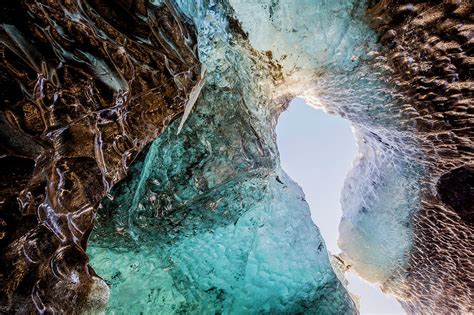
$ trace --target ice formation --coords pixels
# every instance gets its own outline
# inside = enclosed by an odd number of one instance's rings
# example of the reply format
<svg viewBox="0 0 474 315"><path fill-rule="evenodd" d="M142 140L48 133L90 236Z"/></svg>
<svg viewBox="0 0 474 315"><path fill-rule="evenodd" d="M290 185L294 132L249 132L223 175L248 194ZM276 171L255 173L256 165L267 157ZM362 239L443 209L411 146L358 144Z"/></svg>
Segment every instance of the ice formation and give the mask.
<svg viewBox="0 0 474 315"><path fill-rule="evenodd" d="M349 295L332 269L324 243L310 218L310 213L301 189L285 175L279 166L274 131L276 116L287 100L274 100L272 90L281 79L281 73L266 55L246 47L242 33L229 34L229 26L223 5L194 8L199 12L185 12L194 17L200 45L199 57L206 71L206 81L193 111L178 134L178 121L169 127L153 144L131 172L131 176L112 192L113 200L103 201L97 228L89 246L92 267L109 282L111 290L110 310L117 312L136 311L153 312L156 308L165 313L299 313L354 313L356 309Z"/></svg>
<svg viewBox="0 0 474 315"><path fill-rule="evenodd" d="M399 299L408 313L472 313L473 188L472 129L472 2L460 0L403 2L386 0L375 1L241 0L70 1L8 0L0 5L1 154L0 255L0 308L1 312L80 313L105 311L120 313L357 313L357 309L345 288L338 268L333 269L318 230L311 222L309 210L301 190L280 168L274 132L276 121L291 99L299 94L309 103L351 120L359 142L360 156L345 185L340 230L341 262Z"/></svg>

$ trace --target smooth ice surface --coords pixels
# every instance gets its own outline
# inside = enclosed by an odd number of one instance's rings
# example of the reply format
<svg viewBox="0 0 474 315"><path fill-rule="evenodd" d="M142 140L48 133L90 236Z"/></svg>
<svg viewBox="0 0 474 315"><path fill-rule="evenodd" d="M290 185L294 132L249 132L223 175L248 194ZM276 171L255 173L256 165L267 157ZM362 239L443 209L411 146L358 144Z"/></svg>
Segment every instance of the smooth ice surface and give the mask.
<svg viewBox="0 0 474 315"><path fill-rule="evenodd" d="M341 251L337 245L338 229L342 214L340 202L341 192L347 175L357 154L356 142L349 122L339 117L325 113L319 109L315 109L304 103L301 98L294 98L289 107L279 118L277 129L277 140L282 167L302 188L311 210L313 221L318 225L327 247L332 254L337 254ZM393 296L384 294L376 286L365 281L351 271L345 274L349 282L348 288L351 293L359 296L359 309L362 314L401 314L405 312Z"/></svg>

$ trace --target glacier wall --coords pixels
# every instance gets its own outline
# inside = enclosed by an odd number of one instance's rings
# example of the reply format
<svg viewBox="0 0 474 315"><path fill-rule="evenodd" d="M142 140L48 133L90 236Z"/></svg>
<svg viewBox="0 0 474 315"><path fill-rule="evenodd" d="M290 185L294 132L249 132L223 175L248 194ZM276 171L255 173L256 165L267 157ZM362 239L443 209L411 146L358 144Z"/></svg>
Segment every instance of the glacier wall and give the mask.
<svg viewBox="0 0 474 315"><path fill-rule="evenodd" d="M463 219L470 210L461 209L456 226L461 229L458 236L452 234L453 192L445 193L437 183L438 177L446 168L446 161L432 149L446 140L459 143L459 149L450 152L461 157L452 165L458 167L458 180L446 174L442 183L460 180L465 182L470 173L463 164L469 160L469 151L464 149L471 140L450 134L456 127L448 121L442 122L444 109L430 106L436 90L430 84L433 74L424 72L425 78L411 88L406 73L414 73L426 68L416 51L416 44L403 42L411 33L426 39L431 29L423 29L438 19L465 18L469 5L458 3L423 4L402 6L388 1L320 1L229 1L176 2L182 13L197 25L201 61L209 74L207 81L223 89L236 84L223 74L238 69L234 76L249 84L242 89L249 116L256 123L252 127L269 150L274 170L279 170L273 131L278 114L293 96L301 96L310 104L348 119L352 122L359 145L359 156L346 182L341 203L344 213L340 227L341 258L347 268L351 268L367 280L379 284L385 292L395 295L409 312L444 311L466 311L470 309L468 284L460 274L452 282L444 277L452 271L452 261L458 260L465 271L470 269L466 260L472 232ZM457 77L452 75L452 67L447 65L445 87L452 81L454 86L442 93L452 94L461 91L453 100L468 95L467 84L454 82L465 73L461 69ZM429 235L435 235L441 229L432 225L433 207L438 214L436 220L449 231L436 238L437 245L430 245ZM259 55L257 64L273 69L273 75L261 72L258 65L247 67L245 60L250 55ZM440 46L434 40L428 54L443 54L443 47L467 47L451 43ZM226 41L234 42L236 33L241 35L240 52L228 48ZM454 302L442 296L451 290L459 292ZM403 36L397 36L397 31L389 28L391 22L396 24ZM467 109L461 101L457 106L459 113ZM442 278L442 285L439 290L433 285ZM389 43L395 38L401 46L394 46ZM275 199L265 201L278 208ZM440 132L449 134L439 138L433 135ZM412 45L411 50L401 49L403 45ZM418 15L411 25L408 18ZM277 180L288 184L280 174ZM439 96L435 103L443 102L443 96ZM447 29L454 25L446 20ZM447 249L460 248L459 253ZM461 42L467 37L460 34Z"/></svg>
<svg viewBox="0 0 474 315"><path fill-rule="evenodd" d="M159 209L182 209L191 207L197 211L206 207L194 205L194 195L222 195L221 191L237 185L234 178L264 163L265 173L270 172L287 187L293 185L279 168L274 128L279 113L293 96L302 95L309 103L350 119L357 131L361 155L346 185L340 245L344 252L341 257L361 275L388 288L389 284L403 285L403 276L412 242L411 218L418 208L419 192L416 184L423 170L417 159L416 139L409 136L413 126L396 118L400 113L398 101L384 79L371 62L370 49L377 49L376 36L363 20L364 4L344 1L318 6L311 2L262 2L250 3L235 1L228 3L177 3L181 10L197 26L199 57L206 72L206 83L194 112L179 135L171 128L154 143L144 161L140 175L134 175L117 191L118 201L104 202L103 207L109 211L98 228L113 231L112 224L121 234L130 233L132 238L141 243L140 237L149 238L157 231L143 232L141 227L156 226L154 216L171 218L175 215ZM127 260L119 269L115 252L105 259L94 242L104 243L111 235L97 234L89 250L93 265L103 274L124 276L112 282L112 310L126 307L130 274ZM271 298L272 291L252 293L247 305L224 299L218 303L204 300L205 291L211 288L220 288L232 298L239 296L245 282L232 286L239 289L234 292L211 281L205 286L192 284L204 282L203 273L196 271L198 275L188 284L189 292L202 297L190 302L186 290L180 307L187 309L212 304L223 310L259 310L254 296ZM237 225L228 227L219 233L213 229L213 237L204 236L209 247L200 251L202 257L212 254L219 264L206 259L217 279L229 279L236 271L228 273L230 266L244 264L241 257L233 257L225 264L220 253L211 253L217 247L229 248L224 236L234 232ZM163 261L168 254L176 263L176 270L188 270L191 263L196 268L202 263L182 258L195 252L188 246L176 243L169 250L150 250L148 261ZM245 206L233 215L237 223L243 213L259 213L268 207L276 212L286 201L269 192L258 198L247 192L235 190L243 198L263 199L256 208ZM312 248L322 248L316 240L309 245L297 244L299 255L283 254L298 259L306 259ZM268 277L284 273L277 262L255 261L256 266L267 266ZM254 130L257 141L253 154L249 148L245 129ZM317 271L322 264L328 273L327 253L323 250L325 259L309 263ZM164 288L187 274L174 275L170 268ZM269 243L280 236L281 230L272 228L265 237ZM270 302L269 306L282 304L280 310L296 311L288 299L285 303ZM244 236L238 251L250 252L248 241ZM137 264L133 270L143 276L149 266ZM140 307L157 307L158 296L156 292L151 301ZM233 132L232 124L240 120L246 125L238 132ZM189 147L187 153L175 151L184 140ZM289 283L283 286L288 293L301 288ZM254 184L272 190L273 181ZM143 290L162 292L154 283ZM230 95L227 101L215 96L224 91ZM207 146L193 155L193 146ZM211 129L214 124L224 124L226 129ZM188 242L200 242L201 236L193 236ZM130 196L131 191L136 191L128 202L119 196ZM219 158L208 158L216 151L221 152ZM298 277L289 268L285 270L293 278ZM194 167L180 167L192 160ZM219 104L235 104L235 110ZM322 282L316 282L307 287L320 287ZM308 294L302 299L309 301L315 298ZM176 192L176 181L183 187ZM212 204L222 200L213 196ZM300 275L316 273L310 269ZM253 172L247 177L263 176ZM161 183L168 183L169 187L160 188ZM386 207L386 200L391 200L392 206ZM190 169L197 173L188 178ZM143 218L144 223L136 223L137 218ZM265 281L260 274L255 281ZM241 27L232 18L241 20ZM303 215L308 219L306 206ZM156 201L145 202L149 197ZM296 282L307 283L302 279Z"/></svg>
<svg viewBox="0 0 474 315"><path fill-rule="evenodd" d="M325 2L256 1L250 5L238 0L231 1L253 46L263 50L270 50L282 67L286 80L278 91L303 96L308 103L351 120L359 142L360 156L346 182L342 200L344 214L340 227L341 256L347 265L365 278L380 285L383 290L398 297L408 312L472 313L472 296L469 279L474 268L471 259L474 242L472 226L472 165L473 161L472 112L472 53L472 3L468 1L337 1Z"/></svg>
<svg viewBox="0 0 474 315"><path fill-rule="evenodd" d="M310 104L350 120L358 137L360 156L346 183L342 200L344 215L340 227L341 269L350 268L397 297L409 313L472 313L473 186L472 85L472 2L447 0L404 2L392 0L349 1L231 0L100 0L54 1L36 0L4 0L0 5L0 180L0 313L95 313L105 311L110 291L110 312L172 312L357 313L338 266L333 268L317 229L312 223L300 189L280 169L274 131L278 116L296 95Z"/></svg>
<svg viewBox="0 0 474 315"><path fill-rule="evenodd" d="M0 263L0 313L66 313L97 312L106 308L109 288L90 266L86 251L88 239L95 222L95 215L101 199L107 195L115 184L125 177L129 167L143 149L163 131L174 118L181 113L191 91L200 80L200 65L194 50L196 41L194 28L184 22L172 5L155 6L146 1L65 1L8 0L0 2Z"/></svg>
<svg viewBox="0 0 474 315"><path fill-rule="evenodd" d="M253 45L264 50L271 50L279 59L288 80L279 90L303 96L307 102L348 119L353 123L359 143L360 156L347 180L342 199L344 215L340 227L340 245L343 251L341 256L348 266L367 279L380 284L383 290L398 297L408 312L472 313L472 296L469 279L474 269L471 258L473 245L472 214L473 189L471 185L473 156L472 117L473 91L472 70L472 3L468 1L382 1L322 1L312 7L312 2L260 1L249 6L240 1L232 2ZM257 11L259 18L252 17Z"/></svg>
<svg viewBox="0 0 474 315"><path fill-rule="evenodd" d="M249 4L244 1L231 1L237 18L242 22L242 27L249 35L249 39L253 46L265 51L272 51L273 55L281 65L286 79L283 85L277 88L279 92L302 96L308 103L350 120L353 124L359 145L359 156L353 169L347 180L342 199L343 217L340 227L339 245L343 251L342 258L363 277L388 289L388 282L397 282L396 286L402 285L403 277L413 240L412 218L419 208L420 196L419 181L424 169L419 160L421 153L417 148L419 142L412 135L415 129L412 123L399 119L402 114L400 107L402 101L386 78L387 73L375 65L374 56L380 49L377 43L377 35L368 25L365 15L366 4L362 1L336 1L315 3L311 1L259 1Z"/></svg>
<svg viewBox="0 0 474 315"><path fill-rule="evenodd" d="M205 72L205 84L193 111L179 132L178 119L154 142L130 172L131 176L111 193L111 199L102 202L97 225L88 249L92 266L108 283L111 289L109 312L212 313L296 313L347 314L357 312L354 303L332 268L323 240L310 218L310 212L301 189L280 169L274 130L278 113L283 110L289 98L274 95L275 85L282 81L281 69L266 55L251 48L236 25L229 24L228 7L217 4L183 9L184 13L194 17L198 36L199 57Z"/></svg>

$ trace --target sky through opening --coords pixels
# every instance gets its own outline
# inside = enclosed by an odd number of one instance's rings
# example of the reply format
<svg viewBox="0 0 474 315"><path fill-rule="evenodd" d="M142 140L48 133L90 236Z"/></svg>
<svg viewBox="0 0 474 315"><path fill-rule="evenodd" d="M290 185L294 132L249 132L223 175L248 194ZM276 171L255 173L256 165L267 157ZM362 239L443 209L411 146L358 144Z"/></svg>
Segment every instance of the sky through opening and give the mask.
<svg viewBox="0 0 474 315"><path fill-rule="evenodd" d="M282 166L289 176L301 186L311 209L311 215L313 220L319 228L329 251L337 255L340 251L337 244L339 222L342 214L340 204L340 193L347 175L357 154L356 142L352 132L350 123L340 117L323 112L308 105L300 98L295 98L291 103L287 111L281 114L277 127L277 140ZM355 274L349 273L345 275L349 282L349 290L360 297L360 308L361 314L404 314L403 310L395 298L383 294L379 288L361 279Z"/></svg>

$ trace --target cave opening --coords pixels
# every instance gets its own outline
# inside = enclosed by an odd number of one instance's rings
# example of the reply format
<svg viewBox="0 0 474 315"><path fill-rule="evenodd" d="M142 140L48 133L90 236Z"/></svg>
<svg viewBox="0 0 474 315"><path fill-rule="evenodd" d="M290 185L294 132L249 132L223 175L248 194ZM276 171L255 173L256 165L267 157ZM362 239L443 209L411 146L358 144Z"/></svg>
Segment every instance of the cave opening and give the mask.
<svg viewBox="0 0 474 315"><path fill-rule="evenodd" d="M287 110L280 115L276 129L278 146L282 168L287 172L289 176L299 184L305 193L305 198L311 210L311 218L318 227L330 254L336 255L342 251L337 244L339 225L342 215L340 197L346 177L358 155L357 143L352 130L351 122L337 115L333 115L307 104L303 98L296 97L291 102ZM361 314L404 314L403 309L393 296L384 294L377 286L366 281L353 272L347 272L345 276L349 283L348 288L351 293L359 297L360 310Z"/></svg>

